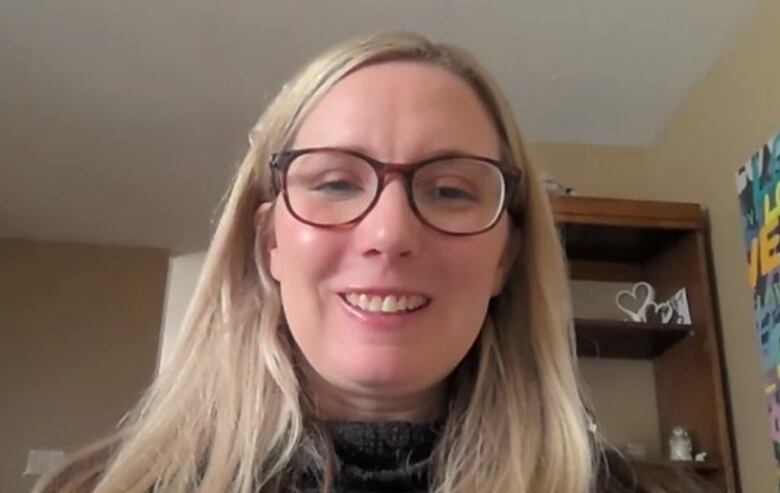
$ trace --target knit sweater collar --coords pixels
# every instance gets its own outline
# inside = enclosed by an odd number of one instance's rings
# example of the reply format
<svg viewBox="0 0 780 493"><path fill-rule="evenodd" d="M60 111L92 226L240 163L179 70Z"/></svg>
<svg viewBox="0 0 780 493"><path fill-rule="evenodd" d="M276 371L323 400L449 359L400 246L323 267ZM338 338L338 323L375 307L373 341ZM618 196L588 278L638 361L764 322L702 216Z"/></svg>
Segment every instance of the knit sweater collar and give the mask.
<svg viewBox="0 0 780 493"><path fill-rule="evenodd" d="M443 427L443 420L430 423L414 423L398 421L381 422L327 421L324 425L332 440L339 464L336 482L336 492L425 492L429 490L431 454Z"/></svg>

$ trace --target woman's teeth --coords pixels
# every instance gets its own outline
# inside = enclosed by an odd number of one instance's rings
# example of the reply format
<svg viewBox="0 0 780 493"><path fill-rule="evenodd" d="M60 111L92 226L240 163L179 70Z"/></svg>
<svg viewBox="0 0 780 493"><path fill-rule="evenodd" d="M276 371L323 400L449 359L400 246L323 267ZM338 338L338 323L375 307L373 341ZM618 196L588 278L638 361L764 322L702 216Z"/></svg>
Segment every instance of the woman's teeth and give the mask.
<svg viewBox="0 0 780 493"><path fill-rule="evenodd" d="M349 293L343 296L350 305L357 307L365 311L373 312L394 313L414 310L424 305L428 302L428 298L420 295L404 295L400 296L394 295L383 296L362 294L358 293Z"/></svg>

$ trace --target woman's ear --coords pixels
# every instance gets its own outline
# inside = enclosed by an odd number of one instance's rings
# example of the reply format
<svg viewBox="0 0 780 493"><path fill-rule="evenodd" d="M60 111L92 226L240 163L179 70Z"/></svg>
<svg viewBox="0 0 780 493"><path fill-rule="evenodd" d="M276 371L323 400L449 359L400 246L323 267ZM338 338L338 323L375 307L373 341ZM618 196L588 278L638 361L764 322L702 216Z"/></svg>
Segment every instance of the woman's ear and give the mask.
<svg viewBox="0 0 780 493"><path fill-rule="evenodd" d="M273 278L278 282L280 277L279 273L280 269L279 267L280 261L278 257L278 250L274 228L266 226L272 219L270 216L273 214L273 202L262 202L256 209L254 215L254 224L257 234L263 234L267 235L264 244L268 252L269 264L269 270Z"/></svg>
<svg viewBox="0 0 780 493"><path fill-rule="evenodd" d="M501 293L509 276L510 270L514 264L522 249L522 235L519 228L512 226L507 243L496 270L496 275L494 281L491 297L494 297Z"/></svg>

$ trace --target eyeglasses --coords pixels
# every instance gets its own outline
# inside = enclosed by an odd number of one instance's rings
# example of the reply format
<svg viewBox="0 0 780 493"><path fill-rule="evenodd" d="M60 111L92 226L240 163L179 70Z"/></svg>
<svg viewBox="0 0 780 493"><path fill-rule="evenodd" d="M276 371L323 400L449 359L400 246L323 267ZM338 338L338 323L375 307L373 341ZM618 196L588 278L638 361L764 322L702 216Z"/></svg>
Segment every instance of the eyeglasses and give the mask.
<svg viewBox="0 0 780 493"><path fill-rule="evenodd" d="M356 223L368 214L377 202L389 174L396 173L402 176L410 207L421 221L436 230L449 235L471 235L486 231L496 224L522 176L519 168L507 168L499 161L490 158L461 154L447 154L408 164L386 163L354 151L335 148L307 148L280 152L272 155L269 164L274 172L274 190L277 195L281 191L289 212L301 222L318 227L334 227Z"/></svg>

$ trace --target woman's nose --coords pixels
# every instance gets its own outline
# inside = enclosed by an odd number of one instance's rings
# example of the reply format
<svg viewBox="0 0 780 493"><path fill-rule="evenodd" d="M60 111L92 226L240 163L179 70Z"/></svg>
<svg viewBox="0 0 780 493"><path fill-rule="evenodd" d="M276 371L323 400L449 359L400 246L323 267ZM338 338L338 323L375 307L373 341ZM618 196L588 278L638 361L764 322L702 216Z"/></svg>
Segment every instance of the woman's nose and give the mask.
<svg viewBox="0 0 780 493"><path fill-rule="evenodd" d="M419 250L420 235L424 226L417 217L411 208L404 185L400 177L391 177L388 181L380 194L374 207L360 222L356 227L357 240L360 251L366 255L383 255L389 258L415 256Z"/></svg>

